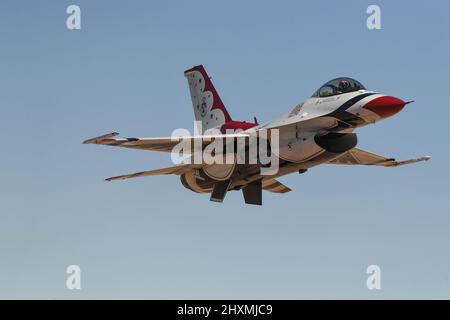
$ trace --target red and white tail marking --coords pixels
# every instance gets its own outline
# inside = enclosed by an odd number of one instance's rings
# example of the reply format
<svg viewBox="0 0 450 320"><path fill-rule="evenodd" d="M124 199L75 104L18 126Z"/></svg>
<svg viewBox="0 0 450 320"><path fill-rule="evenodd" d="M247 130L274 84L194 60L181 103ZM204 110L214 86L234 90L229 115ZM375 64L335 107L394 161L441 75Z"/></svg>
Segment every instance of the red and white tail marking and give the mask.
<svg viewBox="0 0 450 320"><path fill-rule="evenodd" d="M222 125L232 120L222 101L212 83L212 82L203 66L199 65L185 71L184 74L188 80L193 107L195 115L195 120L202 124L202 133L209 129L214 128L220 129Z"/></svg>

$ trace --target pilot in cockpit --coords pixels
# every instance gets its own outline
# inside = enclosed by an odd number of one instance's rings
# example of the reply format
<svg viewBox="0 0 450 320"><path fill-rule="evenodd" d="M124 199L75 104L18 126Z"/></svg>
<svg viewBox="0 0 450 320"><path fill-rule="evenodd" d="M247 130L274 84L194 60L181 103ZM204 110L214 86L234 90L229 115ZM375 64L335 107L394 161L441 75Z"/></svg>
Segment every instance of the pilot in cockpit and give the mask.
<svg viewBox="0 0 450 320"><path fill-rule="evenodd" d="M338 90L342 93L350 92L351 88L350 82L344 79L340 81L338 85Z"/></svg>

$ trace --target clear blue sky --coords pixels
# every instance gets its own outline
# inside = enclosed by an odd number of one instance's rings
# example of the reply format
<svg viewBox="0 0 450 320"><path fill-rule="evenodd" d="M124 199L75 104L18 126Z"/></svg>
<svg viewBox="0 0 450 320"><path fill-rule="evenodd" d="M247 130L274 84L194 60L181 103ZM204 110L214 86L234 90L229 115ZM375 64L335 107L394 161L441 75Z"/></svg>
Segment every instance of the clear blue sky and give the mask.
<svg viewBox="0 0 450 320"><path fill-rule="evenodd" d="M54 1L15 1L0 1L0 130L2 134L0 200L0 298L429 298L450 298L450 226L448 122L450 118L449 77L450 36L449 1L414 2L406 1ZM431 154L431 162L398 168L320 166L303 175L288 176L281 180L295 191L285 195L264 194L263 207L245 206L240 193L230 193L221 205L183 188L176 176L153 177L113 183L103 182L104 177L171 165L168 154L80 144L85 139L115 130L126 136L165 136L177 128L193 128L193 114L184 69L204 63L233 118L250 121L255 114L262 123L280 114L311 95L324 82L338 76L353 76L370 89L417 101L389 120L358 130L360 148L401 159ZM82 290L76 292L65 289L65 268L72 263L82 268ZM366 7L374 2L382 7L382 31L369 31L366 27ZM75 3L82 9L82 30L66 30L66 6ZM375 263L382 269L382 291L366 290L366 268Z"/></svg>

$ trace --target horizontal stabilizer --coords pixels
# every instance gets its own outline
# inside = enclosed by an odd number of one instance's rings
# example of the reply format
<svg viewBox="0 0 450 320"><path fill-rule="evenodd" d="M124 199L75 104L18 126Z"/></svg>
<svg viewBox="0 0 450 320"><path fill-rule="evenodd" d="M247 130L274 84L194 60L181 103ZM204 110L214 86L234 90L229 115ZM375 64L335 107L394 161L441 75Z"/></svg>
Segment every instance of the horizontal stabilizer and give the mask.
<svg viewBox="0 0 450 320"><path fill-rule="evenodd" d="M267 191L274 193L286 193L292 191L291 189L275 179L271 178L267 179L264 179L262 183L262 188Z"/></svg>
<svg viewBox="0 0 450 320"><path fill-rule="evenodd" d="M135 173L112 177L105 179L106 181L119 180L123 180L133 178L148 176L173 174L180 175L189 170L199 167L199 165L180 165L178 166L170 167L152 170L148 171L144 171Z"/></svg>

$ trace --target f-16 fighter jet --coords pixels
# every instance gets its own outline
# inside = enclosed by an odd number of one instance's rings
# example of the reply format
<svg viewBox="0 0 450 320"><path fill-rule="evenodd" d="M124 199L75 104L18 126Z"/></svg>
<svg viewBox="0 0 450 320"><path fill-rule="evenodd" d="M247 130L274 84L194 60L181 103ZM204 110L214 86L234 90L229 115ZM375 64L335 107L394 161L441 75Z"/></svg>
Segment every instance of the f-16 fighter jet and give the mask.
<svg viewBox="0 0 450 320"><path fill-rule="evenodd" d="M211 201L222 202L229 190L241 190L246 204L262 205L262 190L275 193L291 192L290 188L279 182L276 178L292 173L303 173L313 167L324 164L347 165L361 165L394 167L429 160L428 156L398 162L394 158L382 156L357 148L357 137L355 130L360 127L378 122L396 114L412 101L408 101L368 90L359 82L351 78L345 77L334 79L324 84L308 99L284 114L264 124L258 124L256 118L251 122L233 120L230 115L203 66L199 65L183 72L188 81L194 111L198 134L191 135L151 138L118 138L115 132L87 140L84 144L94 144L177 153L188 153L177 165L165 168L112 177L106 181L164 174L174 174L179 176L184 187L198 193L209 193ZM211 161L211 158L218 159L223 161ZM203 154L208 152L208 158Z"/></svg>

